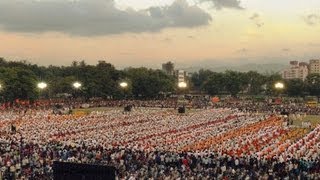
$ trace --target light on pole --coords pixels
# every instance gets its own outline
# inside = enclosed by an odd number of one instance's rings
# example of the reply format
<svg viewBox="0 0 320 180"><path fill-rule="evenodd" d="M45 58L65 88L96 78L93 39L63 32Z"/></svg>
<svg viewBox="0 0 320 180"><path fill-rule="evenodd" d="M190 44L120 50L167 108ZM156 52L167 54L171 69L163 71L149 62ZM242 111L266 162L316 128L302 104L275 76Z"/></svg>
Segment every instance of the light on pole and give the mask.
<svg viewBox="0 0 320 180"><path fill-rule="evenodd" d="M185 82L180 82L179 81L178 86L180 89L185 89L187 87L187 83Z"/></svg>
<svg viewBox="0 0 320 180"><path fill-rule="evenodd" d="M37 85L38 89L39 87L40 93L40 99L41 99L43 95L42 91L47 88L47 83L43 82L39 82Z"/></svg>
<svg viewBox="0 0 320 180"><path fill-rule="evenodd" d="M77 98L78 96L78 89L79 91L82 86L83 85L79 82L77 81L72 84L72 85L74 89L74 98Z"/></svg>
<svg viewBox="0 0 320 180"><path fill-rule="evenodd" d="M37 84L37 86L40 90L44 90L43 89L47 88L47 84L45 82L41 82Z"/></svg>
<svg viewBox="0 0 320 180"><path fill-rule="evenodd" d="M128 83L124 81L123 81L119 83L120 88L121 88L124 95L124 101L126 101L122 104L124 107L124 111L122 112L130 112L132 107L133 106L127 103L129 102L126 102L127 98L127 94L126 91L128 87Z"/></svg>
<svg viewBox="0 0 320 180"><path fill-rule="evenodd" d="M181 96L178 96L178 103L177 101L178 108L178 112L181 113L185 113L185 103L186 105L184 92L183 89L184 91L187 87L187 83L183 81L178 83L178 87L181 91L182 95L181 93Z"/></svg>
<svg viewBox="0 0 320 180"><path fill-rule="evenodd" d="M278 92L278 100L276 100L277 103L281 103L281 93L284 88L284 83L280 82L277 82L277 84L276 82L274 86L275 88Z"/></svg>
<svg viewBox="0 0 320 180"><path fill-rule="evenodd" d="M74 82L72 86L76 89L78 89L83 85L79 82Z"/></svg>
<svg viewBox="0 0 320 180"><path fill-rule="evenodd" d="M281 82L277 82L276 84L275 82L275 87L277 90L281 90L284 89L284 84Z"/></svg>
<svg viewBox="0 0 320 180"><path fill-rule="evenodd" d="M122 89L126 89L128 87L128 83L126 82L123 82L119 83L119 84Z"/></svg>
<svg viewBox="0 0 320 180"><path fill-rule="evenodd" d="M125 100L127 98L126 95L126 90L128 87L128 83L124 81L122 82L120 82L119 85L123 92Z"/></svg>

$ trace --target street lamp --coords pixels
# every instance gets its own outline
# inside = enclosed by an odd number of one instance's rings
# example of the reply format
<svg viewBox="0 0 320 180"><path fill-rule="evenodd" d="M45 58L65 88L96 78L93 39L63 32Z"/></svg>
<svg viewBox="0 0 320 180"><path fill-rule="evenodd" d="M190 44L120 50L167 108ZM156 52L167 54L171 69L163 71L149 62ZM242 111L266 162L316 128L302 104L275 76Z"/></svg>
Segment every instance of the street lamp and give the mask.
<svg viewBox="0 0 320 180"><path fill-rule="evenodd" d="M77 98L78 96L78 92L79 94L78 90L81 88L82 84L79 82L77 81L72 84L72 85L74 88L74 98Z"/></svg>
<svg viewBox="0 0 320 180"><path fill-rule="evenodd" d="M126 82L122 82L119 84L122 89L124 89L128 87L128 83Z"/></svg>
<svg viewBox="0 0 320 180"><path fill-rule="evenodd" d="M40 90L44 90L43 89L47 88L47 84L45 82L41 82L37 84L37 86Z"/></svg>
<svg viewBox="0 0 320 180"><path fill-rule="evenodd" d="M40 90L40 99L41 99L43 95L42 91L46 88L47 88L47 83L43 82L39 82L37 85L37 86Z"/></svg>
<svg viewBox="0 0 320 180"><path fill-rule="evenodd" d="M280 82L277 82L277 84L276 82L274 86L275 88L278 92L278 99L277 101L276 99L277 103L281 103L281 93L284 88L284 83Z"/></svg>
<svg viewBox="0 0 320 180"><path fill-rule="evenodd" d="M282 82L278 82L275 84L275 88L279 90L285 89L284 88L284 84Z"/></svg>
<svg viewBox="0 0 320 180"><path fill-rule="evenodd" d="M180 89L185 89L187 87L187 83L185 82L180 82L179 81L178 86Z"/></svg>
<svg viewBox="0 0 320 180"><path fill-rule="evenodd" d="M126 100L126 93L125 92L128 86L128 83L124 81L122 82L120 82L119 84L120 88L124 91L123 92Z"/></svg>
<svg viewBox="0 0 320 180"><path fill-rule="evenodd" d="M73 86L75 89L78 89L83 85L79 82L75 82L74 81Z"/></svg>
<svg viewBox="0 0 320 180"><path fill-rule="evenodd" d="M185 113L185 96L183 92L182 92L181 96L178 96L178 100L177 105L179 106L178 109L178 113ZM186 89L187 87L187 83L183 81L184 82L179 82L178 84L178 88L182 90Z"/></svg>
<svg viewBox="0 0 320 180"><path fill-rule="evenodd" d="M120 82L119 85L123 92L124 96L124 100L126 101L127 99L127 95L126 91L128 86L128 83L124 81L122 82ZM122 112L130 112L132 107L132 105L128 104L127 103L129 102L124 102L124 111Z"/></svg>

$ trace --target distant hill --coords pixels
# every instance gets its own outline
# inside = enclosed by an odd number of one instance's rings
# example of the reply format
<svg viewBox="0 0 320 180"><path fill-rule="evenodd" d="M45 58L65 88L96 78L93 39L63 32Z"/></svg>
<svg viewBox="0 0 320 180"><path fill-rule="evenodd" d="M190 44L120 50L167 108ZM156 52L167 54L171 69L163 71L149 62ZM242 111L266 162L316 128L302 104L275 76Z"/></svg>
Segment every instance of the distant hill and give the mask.
<svg viewBox="0 0 320 180"><path fill-rule="evenodd" d="M256 71L263 74L268 73L276 73L280 72L284 69L288 67L288 65L282 64L278 64L274 63L270 64L262 64L248 63L250 64L235 65L213 66L207 65L209 66L188 67L182 68L181 66L180 68L185 70L188 72L195 72L200 70L201 69L206 69L211 70L215 72L223 72L227 70L239 71L241 72ZM176 68L179 69L179 67Z"/></svg>

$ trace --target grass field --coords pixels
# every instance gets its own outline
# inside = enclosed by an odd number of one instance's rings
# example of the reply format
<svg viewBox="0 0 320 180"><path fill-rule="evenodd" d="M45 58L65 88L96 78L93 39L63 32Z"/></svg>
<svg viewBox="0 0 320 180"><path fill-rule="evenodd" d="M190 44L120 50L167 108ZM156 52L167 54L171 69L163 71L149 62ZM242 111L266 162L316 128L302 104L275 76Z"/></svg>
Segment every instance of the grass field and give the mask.
<svg viewBox="0 0 320 180"><path fill-rule="evenodd" d="M75 114L79 113L83 113L88 114L94 111L107 111L116 109L120 109L119 110L123 108L119 108L111 107L113 108L105 107L95 107L97 108L92 108L78 109L74 109L73 112Z"/></svg>
<svg viewBox="0 0 320 180"><path fill-rule="evenodd" d="M295 120L293 121L293 125L300 126L301 126L301 123L304 122L311 122L312 126L314 126L320 123L320 115L307 115L306 117L301 120Z"/></svg>
<svg viewBox="0 0 320 180"><path fill-rule="evenodd" d="M320 116L318 115L308 115L307 117L302 120L305 121L309 121L313 124L311 125L316 125L320 123Z"/></svg>

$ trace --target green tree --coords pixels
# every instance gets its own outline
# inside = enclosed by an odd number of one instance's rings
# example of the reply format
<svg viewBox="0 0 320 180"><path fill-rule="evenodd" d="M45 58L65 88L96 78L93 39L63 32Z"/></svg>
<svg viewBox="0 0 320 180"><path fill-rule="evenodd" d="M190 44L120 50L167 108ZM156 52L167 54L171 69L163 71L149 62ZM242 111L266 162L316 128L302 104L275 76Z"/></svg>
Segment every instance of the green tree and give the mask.
<svg viewBox="0 0 320 180"><path fill-rule="evenodd" d="M126 70L126 74L127 76L131 81L132 90L132 94L137 98L154 98L159 95L160 92L166 92L173 91L175 82L174 78L171 76L166 75L165 73L159 70L153 70L145 68L130 68Z"/></svg>
<svg viewBox="0 0 320 180"><path fill-rule="evenodd" d="M14 101L15 99L30 100L35 100L38 96L38 91L36 86L37 80L37 78L33 72L27 69L23 69L19 67L14 67L16 68L1 68L0 71L0 77L2 80L3 85L2 94L5 101Z"/></svg>
<svg viewBox="0 0 320 180"><path fill-rule="evenodd" d="M265 90L266 94L270 95L274 95L278 94L278 90L275 87L275 83L280 82L284 81L283 80L280 74L268 74L270 75L266 75L266 77L265 84L266 88Z"/></svg>
<svg viewBox="0 0 320 180"><path fill-rule="evenodd" d="M213 72L209 70L206 70L203 69L199 70L199 72L193 73L191 77L191 82L193 86L196 90L200 90L203 89L204 84L206 83L211 75L213 75L214 72Z"/></svg>
<svg viewBox="0 0 320 180"><path fill-rule="evenodd" d="M206 92L211 95L215 95L220 94L218 93L224 89L224 74L222 73L212 73L208 78L208 80L204 82L201 89L205 91Z"/></svg>
<svg viewBox="0 0 320 180"><path fill-rule="evenodd" d="M287 92L289 96L303 96L304 92L304 82L300 79L294 79L286 81L286 92Z"/></svg>
<svg viewBox="0 0 320 180"><path fill-rule="evenodd" d="M242 78L241 80L242 74L240 72L230 71L226 71L225 73L224 84L225 90L229 92L232 96L238 96L236 95L240 92L243 85Z"/></svg>
<svg viewBox="0 0 320 180"><path fill-rule="evenodd" d="M72 82L73 83L77 80L75 76L69 76L63 77L59 76L52 79L48 82L50 87L49 87L51 92L53 96L57 94L67 93L68 94L72 94L74 90L72 86Z"/></svg>
<svg viewBox="0 0 320 180"><path fill-rule="evenodd" d="M257 95L261 93L262 91L262 86L264 85L266 78L264 75L257 73L259 72L254 71L250 71L246 73L248 86L248 94L253 95Z"/></svg>
<svg viewBox="0 0 320 180"><path fill-rule="evenodd" d="M309 94L313 96L320 96L320 75L318 74L312 74L308 75L305 81L306 85L306 88Z"/></svg>

